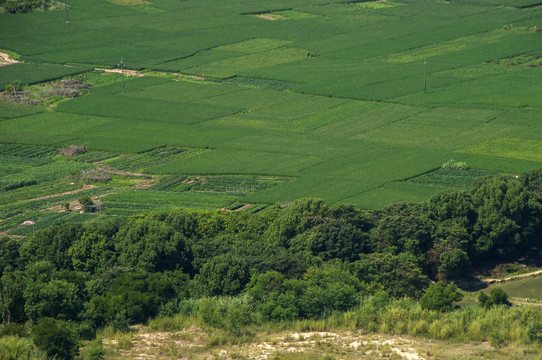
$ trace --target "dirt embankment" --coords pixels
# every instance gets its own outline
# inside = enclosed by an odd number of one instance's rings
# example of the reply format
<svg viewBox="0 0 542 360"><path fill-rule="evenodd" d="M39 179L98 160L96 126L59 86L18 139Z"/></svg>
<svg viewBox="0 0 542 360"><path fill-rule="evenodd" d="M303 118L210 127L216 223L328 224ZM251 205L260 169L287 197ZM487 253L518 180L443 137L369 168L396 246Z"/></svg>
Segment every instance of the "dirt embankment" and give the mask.
<svg viewBox="0 0 542 360"><path fill-rule="evenodd" d="M9 54L1 52L0 53L0 66L4 66L16 63L20 62L11 58Z"/></svg>

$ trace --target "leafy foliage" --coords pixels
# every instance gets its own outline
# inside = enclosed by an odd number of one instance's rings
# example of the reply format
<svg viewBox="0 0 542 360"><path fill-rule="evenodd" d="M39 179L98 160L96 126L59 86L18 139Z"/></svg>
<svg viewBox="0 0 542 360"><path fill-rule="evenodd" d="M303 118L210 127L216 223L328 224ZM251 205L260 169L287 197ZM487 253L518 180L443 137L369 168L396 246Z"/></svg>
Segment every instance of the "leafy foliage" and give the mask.
<svg viewBox="0 0 542 360"><path fill-rule="evenodd" d="M458 293L454 285L450 285L446 286L444 282L440 281L429 287L427 291L420 299L420 304L422 308L430 310L444 311L448 311L452 310L454 302L458 302L463 298L462 294Z"/></svg>
<svg viewBox="0 0 542 360"><path fill-rule="evenodd" d="M485 308L489 308L495 305L496 306L501 305L508 306L512 306L508 299L508 295L500 288L495 288L490 290L489 297L485 292L481 292L478 296L478 300L481 306Z"/></svg>
<svg viewBox="0 0 542 360"><path fill-rule="evenodd" d="M78 352L77 344L66 323L49 317L43 317L32 329L32 338L37 347L47 352L47 355L51 357L57 357L60 359L68 360L73 359Z"/></svg>

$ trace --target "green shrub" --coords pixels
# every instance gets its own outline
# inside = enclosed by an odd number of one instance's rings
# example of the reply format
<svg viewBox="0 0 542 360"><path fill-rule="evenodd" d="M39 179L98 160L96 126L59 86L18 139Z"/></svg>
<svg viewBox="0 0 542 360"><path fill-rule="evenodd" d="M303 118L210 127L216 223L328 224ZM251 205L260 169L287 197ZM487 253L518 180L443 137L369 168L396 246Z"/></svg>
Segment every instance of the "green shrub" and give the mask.
<svg viewBox="0 0 542 360"><path fill-rule="evenodd" d="M508 299L508 295L500 288L492 288L489 296L483 292L480 293L477 298L481 306L485 308L489 308L494 305L498 305L511 306L511 304Z"/></svg>
<svg viewBox="0 0 542 360"><path fill-rule="evenodd" d="M451 285L446 286L443 281L440 281L430 286L426 293L421 297L420 302L421 307L428 310L447 311L451 310L454 302L460 301L463 297L463 295L457 292L455 286Z"/></svg>
<svg viewBox="0 0 542 360"><path fill-rule="evenodd" d="M89 195L84 195L86 196L83 196L78 199L80 204L84 206L89 206L94 204L94 203Z"/></svg>
<svg viewBox="0 0 542 360"><path fill-rule="evenodd" d="M468 165L464 162L462 162L451 159L442 165L442 168L452 171L465 171L469 169Z"/></svg>
<svg viewBox="0 0 542 360"><path fill-rule="evenodd" d="M38 348L46 352L48 356L60 359L65 359L69 360L74 358L78 351L77 344L72 333L65 322L46 317L40 319L37 325L32 328L31 336L34 343Z"/></svg>

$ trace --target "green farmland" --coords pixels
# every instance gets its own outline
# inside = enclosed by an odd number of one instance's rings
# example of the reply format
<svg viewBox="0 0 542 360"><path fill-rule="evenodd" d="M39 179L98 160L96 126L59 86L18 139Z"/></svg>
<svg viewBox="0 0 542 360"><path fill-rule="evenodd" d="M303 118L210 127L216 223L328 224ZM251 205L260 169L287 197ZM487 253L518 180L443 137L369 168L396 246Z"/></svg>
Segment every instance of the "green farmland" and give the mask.
<svg viewBox="0 0 542 360"><path fill-rule="evenodd" d="M50 222L55 208L88 193L101 199L105 214L130 214L157 208L241 209L256 211L270 205L307 197L323 198L328 204L350 203L365 209L379 208L395 202L425 201L441 189L467 189L477 177L494 174L515 174L542 167L542 58L542 8L539 0L400 0L392 2L367 2L336 0L160 0L142 1L70 0L68 4L69 26L64 9L18 14L0 14L0 50L18 56L19 63L0 67L0 88L19 80L42 105L30 106L0 102L0 220L0 233L32 217ZM73 98L56 97L42 98L60 79L77 79L93 85ZM452 159L468 164L469 171L458 175L441 170L441 165ZM127 69L140 71L137 77L127 73L123 86L121 75L92 69L118 69L122 58ZM68 158L57 154L70 145L85 145L87 152ZM95 168L108 174L106 182L84 175Z"/></svg>

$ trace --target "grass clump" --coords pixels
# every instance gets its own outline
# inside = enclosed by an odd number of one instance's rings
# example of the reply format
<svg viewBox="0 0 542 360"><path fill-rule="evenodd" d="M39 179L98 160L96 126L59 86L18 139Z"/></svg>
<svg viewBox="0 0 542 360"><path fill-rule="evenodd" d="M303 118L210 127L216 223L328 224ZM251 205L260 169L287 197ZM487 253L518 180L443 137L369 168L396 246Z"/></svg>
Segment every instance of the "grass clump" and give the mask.
<svg viewBox="0 0 542 360"><path fill-rule="evenodd" d="M466 171L469 169L468 165L464 162L458 161L451 159L443 164L442 167L443 169L451 171L455 171L459 172Z"/></svg>

